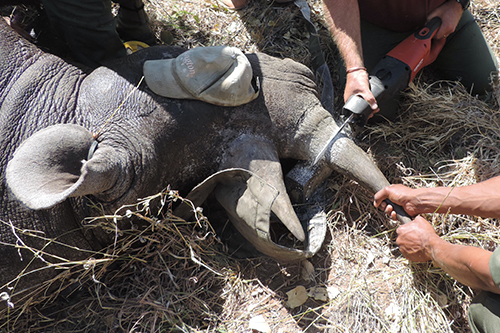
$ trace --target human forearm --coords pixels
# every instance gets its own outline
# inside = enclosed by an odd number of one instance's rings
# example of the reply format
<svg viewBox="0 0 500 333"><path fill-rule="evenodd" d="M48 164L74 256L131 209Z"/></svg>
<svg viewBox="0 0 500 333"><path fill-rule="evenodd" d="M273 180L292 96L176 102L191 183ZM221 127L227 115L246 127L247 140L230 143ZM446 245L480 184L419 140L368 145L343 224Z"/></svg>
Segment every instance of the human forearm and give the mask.
<svg viewBox="0 0 500 333"><path fill-rule="evenodd" d="M433 213L431 212L459 214L498 218L500 217L500 176L475 184L461 187L450 187L424 188L415 190L415 197L419 204L420 213Z"/></svg>
<svg viewBox="0 0 500 333"><path fill-rule="evenodd" d="M488 180L472 185L460 187L441 187L412 189L402 185L392 185L385 188L375 194L374 199L375 208L380 206L392 217L392 210L390 206L387 209L383 201L388 198L393 202L402 206L406 212L413 216L424 213L446 213L470 215L486 217L500 218L500 175Z"/></svg>
<svg viewBox="0 0 500 333"><path fill-rule="evenodd" d="M500 291L493 281L489 267L489 262L492 252L475 247L459 245L449 243L438 237L433 237L429 242L429 256L437 266L461 283L475 289L487 290L496 293L500 293Z"/></svg>
<svg viewBox="0 0 500 333"><path fill-rule="evenodd" d="M332 36L336 43L340 53L345 62L346 68L359 67L363 66L362 50L360 26L360 20L358 3L354 0L324 0L324 7L325 17L330 29Z"/></svg>
<svg viewBox="0 0 500 333"><path fill-rule="evenodd" d="M357 0L324 0L324 9L326 20L329 26L332 36L335 41L346 67L346 81L344 93L344 100L345 102L353 95L359 95L369 103L374 112L378 112L378 107L377 102L370 89L367 72L364 68L363 54L361 37L360 18L359 9Z"/></svg>
<svg viewBox="0 0 500 333"><path fill-rule="evenodd" d="M408 260L416 262L423 262L431 260L439 267L454 278L464 284L474 288L500 293L500 291L495 284L491 275L489 262L492 254L491 252L475 247L452 244L444 240L439 237L430 223L420 216L417 216L414 220L406 224L401 225L397 230L398 235L396 242L399 246L401 252Z"/></svg>

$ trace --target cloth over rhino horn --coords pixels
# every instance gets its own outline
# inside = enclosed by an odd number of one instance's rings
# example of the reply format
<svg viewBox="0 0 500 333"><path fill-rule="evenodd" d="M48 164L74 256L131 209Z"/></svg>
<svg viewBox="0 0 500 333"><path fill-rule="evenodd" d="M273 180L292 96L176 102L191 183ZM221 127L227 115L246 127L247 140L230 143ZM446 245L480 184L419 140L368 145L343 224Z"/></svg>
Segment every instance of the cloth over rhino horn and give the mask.
<svg viewBox="0 0 500 333"><path fill-rule="evenodd" d="M287 262L303 260L313 256L320 249L326 234L326 214L322 212L315 214L307 223L307 236L304 250L285 247L272 241L270 230L270 218L274 201L278 196L278 192L275 188L253 173L247 170L238 168L233 168L220 171L211 176L194 188L187 197L196 206L200 205L213 191L217 199L227 212L232 223L241 234L261 252L281 262ZM175 215L187 219L192 214L190 206L185 204L176 209ZM296 215L292 210L291 214Z"/></svg>

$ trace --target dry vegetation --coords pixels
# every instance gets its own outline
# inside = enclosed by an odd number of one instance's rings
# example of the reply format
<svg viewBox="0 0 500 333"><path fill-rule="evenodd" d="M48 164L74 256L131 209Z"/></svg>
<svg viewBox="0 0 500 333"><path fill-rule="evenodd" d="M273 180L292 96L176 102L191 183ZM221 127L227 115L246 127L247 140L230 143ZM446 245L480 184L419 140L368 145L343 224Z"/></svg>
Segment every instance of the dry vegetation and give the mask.
<svg viewBox="0 0 500 333"><path fill-rule="evenodd" d="M2 314L0 331L33 332L61 331L84 332L253 332L249 325L260 318L275 332L469 332L466 319L466 309L475 292L455 281L431 264L410 264L401 256L394 242L396 225L373 208L371 195L343 176L331 176L323 190L328 198L328 235L322 250L310 260L315 270L306 269L304 265L280 265L266 258L236 259L212 231L210 223L200 214L197 220L189 223L176 220L168 211L172 201L179 199L174 192L166 192L144 200L135 207L125 207L117 216L134 216L148 222L150 227L143 231L128 231L118 244L95 256L84 265L75 263L69 289L62 290L62 278L50 282L60 291L39 295ZM462 186L499 174L499 90L484 100L472 97L457 83L426 80L419 77L407 92L401 109L405 117L393 123L372 126L358 136L359 144L370 152L390 181L415 187ZM299 12L294 6L277 6L266 0L252 0L246 9L236 12L225 9L215 0L170 1L150 0L146 6L156 33L166 42L186 47L226 44L236 46L248 52L260 51L279 57L289 57L309 66L308 34ZM428 214L428 218L442 237L452 242L478 246L492 250L500 243L498 221L467 216ZM471 8L496 54L500 54L500 6L496 0L475 0ZM321 43L335 83L337 79L338 56L323 21L320 0L311 0L312 18L319 32ZM311 296L303 306L291 309L286 306L287 292L300 285L327 293L326 299L316 300ZM149 211L151 201L161 202L162 213ZM336 83L336 105L340 108L342 87Z"/></svg>

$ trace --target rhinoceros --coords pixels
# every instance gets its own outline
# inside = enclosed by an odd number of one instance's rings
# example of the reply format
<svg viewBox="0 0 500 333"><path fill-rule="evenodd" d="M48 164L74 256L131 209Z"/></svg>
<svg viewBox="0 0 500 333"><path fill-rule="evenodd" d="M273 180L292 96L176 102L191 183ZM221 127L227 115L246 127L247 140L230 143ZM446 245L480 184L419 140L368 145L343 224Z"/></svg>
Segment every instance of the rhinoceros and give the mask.
<svg viewBox="0 0 500 333"><path fill-rule="evenodd" d="M245 219L237 210L238 201L249 182L255 182L254 195L301 241L306 240L306 233L295 213L285 188L280 159L313 161L338 126L331 114L320 105L313 73L306 67L289 59L280 59L260 53L246 55L261 83L260 96L249 103L235 107L222 107L195 100L170 99L156 95L141 80L145 60L176 57L186 50L177 47L157 46L148 48L91 71L71 64L53 55L45 53L13 31L4 21L0 20L0 164L0 292L15 294L54 274L54 270L44 269L26 273L60 257L81 259L86 256L85 250L100 250L112 241L112 237L98 228L89 230L82 228L81 221L92 214L112 213L123 205L137 203L137 199L159 192L169 186L183 195L194 193L195 200L202 201L207 196L196 189L198 184L208 184L210 189L219 192L218 198L235 221ZM331 146L319 165L325 178L332 170L343 173L374 192L390 184L370 158L346 135L341 135ZM276 260L287 260L286 255L276 254ZM36 257L36 249L44 251L45 255ZM26 237L26 230L39 237ZM254 239L259 249L260 236ZM27 276L19 279L20 271ZM56 239L48 245L47 239Z"/></svg>

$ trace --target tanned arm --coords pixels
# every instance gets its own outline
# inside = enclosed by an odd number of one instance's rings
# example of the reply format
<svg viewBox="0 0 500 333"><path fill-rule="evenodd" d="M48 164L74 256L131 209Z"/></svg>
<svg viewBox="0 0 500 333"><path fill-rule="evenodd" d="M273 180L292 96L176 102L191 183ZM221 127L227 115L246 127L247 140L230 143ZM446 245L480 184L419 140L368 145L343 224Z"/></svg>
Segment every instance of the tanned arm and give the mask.
<svg viewBox="0 0 500 333"><path fill-rule="evenodd" d="M385 188L375 194L374 199L374 203L375 207L381 207L392 218L396 217L390 205L386 205L382 201L388 198L395 203L400 205L412 216L423 213L447 213L480 216L486 218L500 218L500 175L488 180L472 185L460 187L443 187L411 189L402 185L392 185Z"/></svg>
<svg viewBox="0 0 500 333"><path fill-rule="evenodd" d="M438 266L455 279L463 284L475 289L485 290L500 294L500 290L495 284L491 275L489 267L489 262L492 252L475 247L452 244L440 238L436 233L432 226L423 217L417 216L415 220L407 224L402 225L397 229L398 237L396 241L399 246L402 253L408 260L418 262L423 262L431 260Z"/></svg>
<svg viewBox="0 0 500 333"><path fill-rule="evenodd" d="M361 38L359 9L357 0L324 0L324 10L328 24L334 40L344 61L347 70L360 68L364 67ZM356 70L347 73L347 79L344 94L344 102L352 95L356 94L362 96L371 106L374 111L378 111L377 103L369 88L368 73L364 70Z"/></svg>

